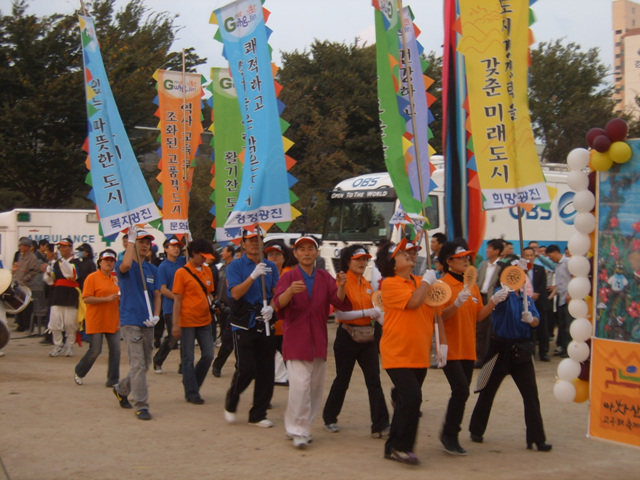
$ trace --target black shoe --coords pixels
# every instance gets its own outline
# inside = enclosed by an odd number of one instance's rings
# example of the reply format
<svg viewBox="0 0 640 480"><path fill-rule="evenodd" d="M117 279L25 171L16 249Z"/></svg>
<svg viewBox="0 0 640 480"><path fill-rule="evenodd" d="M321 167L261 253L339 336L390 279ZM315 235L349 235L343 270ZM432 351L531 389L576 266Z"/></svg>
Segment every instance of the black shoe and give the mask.
<svg viewBox="0 0 640 480"><path fill-rule="evenodd" d="M453 440L448 438L443 434L441 434L440 439L446 453L451 454L449 455L466 456L468 452L463 448L462 448L457 440Z"/></svg>
<svg viewBox="0 0 640 480"><path fill-rule="evenodd" d="M200 397L195 397L193 398L186 398L187 402L197 405L201 405L204 404L204 399L203 399Z"/></svg>
<svg viewBox="0 0 640 480"><path fill-rule="evenodd" d="M154 347L156 348L160 348L161 344L161 340L156 338L155 340L154 338Z"/></svg>
<svg viewBox="0 0 640 480"><path fill-rule="evenodd" d="M544 442L535 442L531 443L527 443L527 449L532 449L532 445L535 444L537 450L543 452L547 452L551 450L552 449L552 445Z"/></svg>
<svg viewBox="0 0 640 480"><path fill-rule="evenodd" d="M126 409L130 409L133 407L132 406L128 400L127 396L123 396L118 392L116 387L114 386L112 390L114 394L118 400L121 407L122 408Z"/></svg>
<svg viewBox="0 0 640 480"><path fill-rule="evenodd" d="M544 354L540 356L540 361L545 362L550 362L550 357L546 354Z"/></svg>
<svg viewBox="0 0 640 480"><path fill-rule="evenodd" d="M214 377L219 378L221 377L221 370L215 367L212 368L212 373Z"/></svg>
<svg viewBox="0 0 640 480"><path fill-rule="evenodd" d="M471 433L470 436L472 442L477 443L483 443L483 437L484 436Z"/></svg>
<svg viewBox="0 0 640 480"><path fill-rule="evenodd" d="M148 410L149 409L141 409L136 411L136 417L141 420L151 420L151 415Z"/></svg>
<svg viewBox="0 0 640 480"><path fill-rule="evenodd" d="M277 386L282 386L287 387L289 386L289 382L287 381L283 382L274 382L274 385Z"/></svg>

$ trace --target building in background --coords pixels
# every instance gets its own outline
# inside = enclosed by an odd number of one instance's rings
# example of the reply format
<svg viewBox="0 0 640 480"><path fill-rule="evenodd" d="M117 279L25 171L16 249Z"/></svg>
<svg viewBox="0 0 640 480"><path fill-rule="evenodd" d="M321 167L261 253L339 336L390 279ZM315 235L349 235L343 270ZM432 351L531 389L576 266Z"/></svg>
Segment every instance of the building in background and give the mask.
<svg viewBox="0 0 640 480"><path fill-rule="evenodd" d="M614 33L614 91L613 98L615 102L615 112L620 113L624 111L628 113L633 113L636 117L640 116L640 106L636 100L640 95L640 4L626 0L613 0L612 5L612 25Z"/></svg>

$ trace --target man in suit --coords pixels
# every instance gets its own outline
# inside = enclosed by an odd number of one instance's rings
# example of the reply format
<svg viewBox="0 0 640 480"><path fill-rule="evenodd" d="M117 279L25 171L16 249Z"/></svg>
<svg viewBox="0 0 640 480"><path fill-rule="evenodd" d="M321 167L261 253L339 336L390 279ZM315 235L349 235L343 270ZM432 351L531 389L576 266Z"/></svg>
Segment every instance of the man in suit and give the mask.
<svg viewBox="0 0 640 480"><path fill-rule="evenodd" d="M477 284L481 293L483 302L486 306L488 300L493 295L495 288L499 283L500 268L497 268L504 247L504 243L502 239L497 238L489 241L485 250L486 258L480 265L477 278ZM492 323L491 314L476 324L476 353L477 359L474 368L480 368L484 362L490 339L492 332Z"/></svg>
<svg viewBox="0 0 640 480"><path fill-rule="evenodd" d="M532 287L532 298L539 313L540 317L540 321L538 327L534 332L535 338L534 342L538 344L539 357L541 361L547 362L551 361L548 355L549 345L548 329L549 303L547 288L547 280L545 268L539 265L533 263L536 258L535 250L531 247L527 247L523 249L522 259L527 260L529 268L527 272L528 281Z"/></svg>

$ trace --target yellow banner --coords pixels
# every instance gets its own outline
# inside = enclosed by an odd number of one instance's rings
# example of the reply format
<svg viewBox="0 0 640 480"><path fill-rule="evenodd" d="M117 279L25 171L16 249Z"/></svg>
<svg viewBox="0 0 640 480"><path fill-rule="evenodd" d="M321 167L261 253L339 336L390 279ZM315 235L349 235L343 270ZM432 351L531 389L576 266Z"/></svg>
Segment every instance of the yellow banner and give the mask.
<svg viewBox="0 0 640 480"><path fill-rule="evenodd" d="M193 169L191 164L195 157L197 149L201 142L202 125L201 118L201 75L197 73L186 73L171 71L157 70L156 77L158 84L159 110L157 114L160 119L161 139L161 172L159 177L162 187L162 199L163 229L166 236L181 235L189 232L188 218L189 192L192 181Z"/></svg>
<svg viewBox="0 0 640 480"><path fill-rule="evenodd" d="M479 180L483 196L483 206L484 210L511 207L520 204L544 204L550 201L534 142L528 105L529 0L459 0L462 35L458 48L465 60L471 129L473 136L473 147Z"/></svg>
<svg viewBox="0 0 640 480"><path fill-rule="evenodd" d="M600 438L632 445L640 447L640 345L627 342L592 338L592 344L590 389L591 387L590 403L589 435Z"/></svg>

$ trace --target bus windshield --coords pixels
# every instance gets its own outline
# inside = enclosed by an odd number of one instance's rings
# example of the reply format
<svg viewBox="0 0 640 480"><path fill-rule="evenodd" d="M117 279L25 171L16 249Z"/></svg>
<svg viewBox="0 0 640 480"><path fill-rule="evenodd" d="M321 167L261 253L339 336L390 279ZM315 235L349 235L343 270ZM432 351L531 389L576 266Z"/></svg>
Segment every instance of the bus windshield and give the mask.
<svg viewBox="0 0 640 480"><path fill-rule="evenodd" d="M330 200L323 233L323 240L336 240L346 242L376 242L390 237L391 227L388 223L395 210L395 199L376 200L370 199L364 199L360 201L341 198Z"/></svg>

